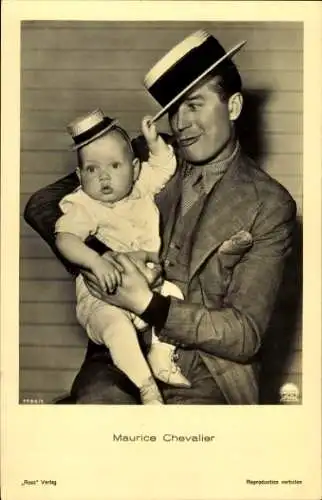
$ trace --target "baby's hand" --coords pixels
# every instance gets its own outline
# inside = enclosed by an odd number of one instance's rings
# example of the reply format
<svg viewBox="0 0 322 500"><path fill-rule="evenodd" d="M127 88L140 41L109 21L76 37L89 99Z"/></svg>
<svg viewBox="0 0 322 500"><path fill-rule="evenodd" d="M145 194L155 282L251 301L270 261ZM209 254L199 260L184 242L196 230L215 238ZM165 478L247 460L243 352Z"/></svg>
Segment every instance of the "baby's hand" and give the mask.
<svg viewBox="0 0 322 500"><path fill-rule="evenodd" d="M147 116L142 119L142 131L145 138L147 142L149 148L152 153L157 153L159 135L156 127L154 123L151 122L152 117L148 116Z"/></svg>
<svg viewBox="0 0 322 500"><path fill-rule="evenodd" d="M112 256L108 257L105 254L104 258L98 255L93 262L91 266L91 270L95 275L99 282L99 284L103 291L107 291L109 293L114 293L116 289L122 282L122 277L119 266L114 260Z"/></svg>

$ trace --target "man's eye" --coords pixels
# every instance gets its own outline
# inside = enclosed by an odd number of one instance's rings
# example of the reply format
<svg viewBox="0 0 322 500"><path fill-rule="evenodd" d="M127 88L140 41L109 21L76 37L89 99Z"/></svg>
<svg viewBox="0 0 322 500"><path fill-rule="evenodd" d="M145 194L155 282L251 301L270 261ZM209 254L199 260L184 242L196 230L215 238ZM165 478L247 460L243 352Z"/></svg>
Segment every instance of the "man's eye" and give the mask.
<svg viewBox="0 0 322 500"><path fill-rule="evenodd" d="M188 105L189 110L194 111L195 111L201 106L198 103L194 102L190 102Z"/></svg>

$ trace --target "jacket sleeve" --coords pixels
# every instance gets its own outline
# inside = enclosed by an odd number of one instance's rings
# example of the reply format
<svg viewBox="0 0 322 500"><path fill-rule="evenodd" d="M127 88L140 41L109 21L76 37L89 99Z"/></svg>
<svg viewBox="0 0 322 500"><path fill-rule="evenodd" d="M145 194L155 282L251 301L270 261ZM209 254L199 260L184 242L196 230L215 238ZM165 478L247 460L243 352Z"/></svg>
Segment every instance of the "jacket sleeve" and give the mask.
<svg viewBox="0 0 322 500"><path fill-rule="evenodd" d="M24 210L24 219L46 242L50 247L69 272L76 275L79 271L67 261L59 252L55 243L55 226L56 222L62 214L59 203L64 196L72 192L79 184L77 176L74 172L50 185L41 189L32 195L28 201Z"/></svg>
<svg viewBox="0 0 322 500"><path fill-rule="evenodd" d="M236 265L233 271L231 280L222 302L222 308L211 307L211 300L204 300L204 306L172 298L164 328L157 334L161 340L169 341L179 346L189 348L196 348L217 356L241 363L247 363L258 352L274 307L275 300L283 275L285 260L290 253L296 213L296 206L293 199L289 198L282 203L271 203L269 207L262 207L252 230L253 246ZM211 267L215 265L216 255L212 255L199 276L204 295L207 295L207 287L211 289Z"/></svg>

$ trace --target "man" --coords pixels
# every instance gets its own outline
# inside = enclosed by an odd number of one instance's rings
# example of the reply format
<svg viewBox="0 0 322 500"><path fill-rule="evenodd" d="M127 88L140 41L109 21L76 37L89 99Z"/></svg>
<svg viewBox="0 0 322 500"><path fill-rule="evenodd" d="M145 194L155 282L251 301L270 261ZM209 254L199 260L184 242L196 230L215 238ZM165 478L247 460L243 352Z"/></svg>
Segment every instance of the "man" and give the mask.
<svg viewBox="0 0 322 500"><path fill-rule="evenodd" d="M160 339L176 346L176 361L191 384L191 388L173 388L165 384L160 386L166 404L258 404L258 355L273 309L283 272L285 260L290 251L296 209L294 201L284 188L259 169L242 153L235 131L235 123L242 110L241 78L231 58L241 48L243 42L226 53L214 37L201 30L191 35L164 56L145 77L145 86L162 107L155 119L168 112L179 164L176 175L159 195L158 204L161 213L163 245L161 260L164 266L165 277L181 288L185 299L166 298L153 291L153 276L149 283L128 256L119 254L118 259L124 270L122 285L114 295L106 295L89 272L81 271L87 280L88 288L95 296L136 313L152 327ZM107 350L89 343L87 355L72 388L72 394L77 403L137 404L138 399L132 384L112 365ZM58 201L78 185L73 174L35 194L28 203L25 213L26 220L42 235L61 259L54 244L54 223L59 216ZM148 342L143 342L143 348L148 349ZM98 252L106 251L95 246Z"/></svg>

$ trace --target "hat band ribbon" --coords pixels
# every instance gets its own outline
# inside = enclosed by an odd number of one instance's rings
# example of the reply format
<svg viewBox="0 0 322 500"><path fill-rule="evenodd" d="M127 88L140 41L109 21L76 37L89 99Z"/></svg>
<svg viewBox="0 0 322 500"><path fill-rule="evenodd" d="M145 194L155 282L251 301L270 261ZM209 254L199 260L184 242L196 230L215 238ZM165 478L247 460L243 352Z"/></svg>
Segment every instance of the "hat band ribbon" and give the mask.
<svg viewBox="0 0 322 500"><path fill-rule="evenodd" d="M164 107L180 93L193 81L216 61L223 57L226 54L224 50L213 38L209 38L200 46L194 48L180 60L168 71L167 71L148 89L151 95L158 101L160 105ZM225 60L221 65L225 65L232 64L231 61Z"/></svg>
<svg viewBox="0 0 322 500"><path fill-rule="evenodd" d="M110 125L114 125L113 121L105 117L104 118L104 119L96 125L92 127L86 131L74 137L73 138L75 144L77 145L90 139L105 129Z"/></svg>

